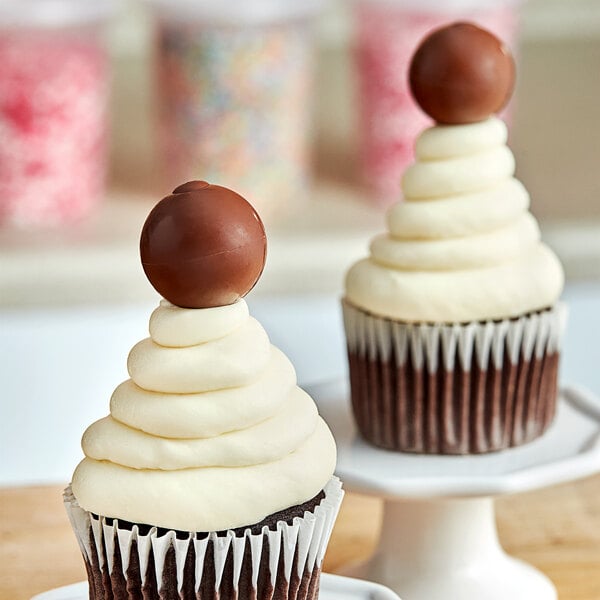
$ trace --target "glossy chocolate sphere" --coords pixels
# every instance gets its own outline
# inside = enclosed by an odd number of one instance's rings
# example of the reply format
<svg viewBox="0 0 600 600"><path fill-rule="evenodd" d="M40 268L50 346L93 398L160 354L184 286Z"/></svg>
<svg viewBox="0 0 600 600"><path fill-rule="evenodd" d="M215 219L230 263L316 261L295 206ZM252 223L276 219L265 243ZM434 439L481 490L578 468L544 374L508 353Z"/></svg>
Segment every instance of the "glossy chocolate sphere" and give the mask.
<svg viewBox="0 0 600 600"><path fill-rule="evenodd" d="M482 121L501 110L509 100L514 87L515 69L513 58L507 47L491 33L470 23L456 23L437 30L424 39L413 56L409 73L411 91L416 101L425 113L441 124L464 124Z"/></svg>
<svg viewBox="0 0 600 600"><path fill-rule="evenodd" d="M198 181L192 181L177 187L172 194L162 199L148 215L141 234L140 247L142 266L153 287L166 299L178 306L188 308L206 308L232 304L250 291L258 280L263 270L266 257L266 237L263 223L254 209L242 196L227 188Z"/></svg>

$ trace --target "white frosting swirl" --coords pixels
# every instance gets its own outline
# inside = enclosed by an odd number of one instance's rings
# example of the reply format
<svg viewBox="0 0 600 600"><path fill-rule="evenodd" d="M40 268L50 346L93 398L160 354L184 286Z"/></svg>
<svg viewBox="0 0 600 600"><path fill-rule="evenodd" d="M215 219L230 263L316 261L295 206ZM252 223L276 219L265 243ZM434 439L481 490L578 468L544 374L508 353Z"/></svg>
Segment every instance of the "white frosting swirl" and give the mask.
<svg viewBox="0 0 600 600"><path fill-rule="evenodd" d="M214 308L210 311L182 311L178 307L163 299L151 315L149 329L152 340L157 344L164 347L182 347L193 346L221 338L231 333L245 322L249 316L248 305L244 302L237 302L232 305Z"/></svg>
<svg viewBox="0 0 600 600"><path fill-rule="evenodd" d="M139 469L173 470L200 467L226 466L231 467L246 466L274 461L292 452L314 433L318 416L316 405L304 391L296 387L282 409L275 415L253 426L208 438L184 439L172 439L151 435L120 423L110 416L98 421L84 433L82 444L86 456L100 460L107 460L123 466L135 465Z"/></svg>
<svg viewBox="0 0 600 600"><path fill-rule="evenodd" d="M150 326L151 338L138 343L129 354L128 366L132 379L118 386L111 399L111 415L91 425L83 435L82 446L86 457L74 472L72 489L80 505L89 511L138 523L191 531L215 531L255 524L270 514L304 502L318 494L333 474L336 454L333 438L311 398L296 385L295 371L287 358L270 343L262 327L250 315L243 299L232 306L209 309L182 309L163 302L152 314Z"/></svg>
<svg viewBox="0 0 600 600"><path fill-rule="evenodd" d="M354 265L346 276L346 298L351 303L377 315L409 322L462 322L513 317L553 305L562 291L564 279L562 268L554 254L541 242L538 224L529 211L529 196L520 182L514 178L514 157L506 145L506 125L496 117L480 123L455 126L435 126L423 132L416 145L417 162L406 171L402 184L405 200L392 208L388 216L388 233L375 238L370 245L370 257Z"/></svg>
<svg viewBox="0 0 600 600"><path fill-rule="evenodd" d="M501 120L494 117L485 121L460 126L442 125L431 127L422 132L415 145L415 156L420 161L436 160L476 154L480 152L505 145L508 138L508 133L505 123Z"/></svg>
<svg viewBox="0 0 600 600"><path fill-rule="evenodd" d="M402 180L402 189L406 199L418 200L423 199L428 199L484 190L506 179L514 174L515 166L514 158L507 146L500 146L473 155L461 156L436 161L418 162L407 169Z"/></svg>
<svg viewBox="0 0 600 600"><path fill-rule="evenodd" d="M288 398L296 386L296 374L290 360L278 349L271 345L270 361L258 379L245 386L193 394L170 394L151 392L138 387L132 380L128 380L117 387L111 398L110 410L113 417L126 425L160 437L189 439L212 437L256 424L274 415Z"/></svg>
<svg viewBox="0 0 600 600"><path fill-rule="evenodd" d="M138 386L150 391L173 393L194 393L241 386L252 382L266 367L269 360L271 347L266 332L254 318L248 318L242 325L225 337L186 347L163 347L150 338L141 341L132 348L127 361L128 372L131 378Z"/></svg>
<svg viewBox="0 0 600 600"><path fill-rule="evenodd" d="M508 225L491 231L463 237L445 238L429 241L396 239L389 235L378 236L372 242L370 248L372 258L379 264L405 270L444 270L476 268L505 262L522 254L540 239L540 232L537 222L530 213L524 213L516 220Z"/></svg>
<svg viewBox="0 0 600 600"><path fill-rule="evenodd" d="M528 210L530 201L528 193L520 181L514 178L509 178L488 190L432 200L422 200L417 202L407 201L396 205L389 211L387 220L390 233L393 238L411 240L462 237L492 230L509 224Z"/></svg>

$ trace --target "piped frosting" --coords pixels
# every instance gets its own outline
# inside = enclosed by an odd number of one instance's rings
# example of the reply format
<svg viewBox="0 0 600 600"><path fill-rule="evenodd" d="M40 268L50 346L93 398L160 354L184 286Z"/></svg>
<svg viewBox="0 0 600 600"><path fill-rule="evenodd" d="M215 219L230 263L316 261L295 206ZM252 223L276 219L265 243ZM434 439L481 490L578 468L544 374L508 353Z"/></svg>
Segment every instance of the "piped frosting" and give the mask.
<svg viewBox="0 0 600 600"><path fill-rule="evenodd" d="M514 178L515 160L508 146L506 126L500 119L493 117L475 124L448 126L437 125L423 132L416 144L416 162L405 173L402 184L405 201L395 205L388 214L388 232L375 238L370 245L370 256L352 266L346 277L346 300L352 304L374 314L406 322L425 322L448 323L510 318L552 306L563 290L564 278L562 267L553 252L541 242L538 224L529 211L529 196L522 184Z"/></svg>
<svg viewBox="0 0 600 600"><path fill-rule="evenodd" d="M88 427L81 442L86 457L74 471L72 491L83 509L100 515L172 529L191 531L218 531L256 524L268 515L310 500L324 488L334 472L336 453L334 439L309 396L297 386L294 368L282 352L271 345L265 330L248 313L247 305L242 299L232 306L204 309L183 309L162 301L149 320L151 337L135 345L127 359L131 378L117 387L111 399L111 414Z"/></svg>

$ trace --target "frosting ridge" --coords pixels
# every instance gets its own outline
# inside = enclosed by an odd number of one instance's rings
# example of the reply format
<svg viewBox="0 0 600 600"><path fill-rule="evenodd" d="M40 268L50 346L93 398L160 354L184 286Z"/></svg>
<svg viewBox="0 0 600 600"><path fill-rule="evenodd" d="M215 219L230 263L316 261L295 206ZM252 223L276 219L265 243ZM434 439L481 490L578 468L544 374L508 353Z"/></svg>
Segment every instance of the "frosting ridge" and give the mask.
<svg viewBox="0 0 600 600"><path fill-rule="evenodd" d="M529 211L529 196L525 188L514 176L515 164L513 155L506 145L506 126L500 119L493 117L482 122L466 125L437 125L423 132L416 144L416 162L406 171L402 183L405 201L395 205L388 213L388 232L373 239L370 246L370 256L352 266L346 275L346 301L373 314L409 322L462 322L509 318L554 305L564 286L564 272L554 253L542 243L538 223Z"/></svg>
<svg viewBox="0 0 600 600"><path fill-rule="evenodd" d="M298 499L307 496L301 503L313 498L329 481L335 467L335 442L326 424L320 418L315 431L300 448L277 461L240 468L208 468L173 470L141 470L131 469L110 462L84 458L74 472L72 490L79 504L86 510L100 514L112 514L130 522L151 524L184 531L217 531L241 527L259 522L268 515L298 504Z"/></svg>
<svg viewBox="0 0 600 600"><path fill-rule="evenodd" d="M97 514L167 528L194 531L215 531L255 524L274 512L302 503L316 496L333 475L336 455L335 444L311 397L297 386L294 368L282 352L270 344L266 331L250 315L242 299L233 305L206 309L183 309L164 302L152 314L150 325L151 337L135 345L127 359L131 378L118 386L111 399L111 414L91 425L83 435L82 447L86 456L74 472L71 488L83 509Z"/></svg>
<svg viewBox="0 0 600 600"><path fill-rule="evenodd" d="M127 366L130 377L138 386L150 391L176 393L191 393L222 389L228 387L237 387L249 383L266 367L270 352L270 344L265 331L255 319L249 317L244 324L227 336L195 345L184 347L162 347L150 338L143 340L133 347L128 357Z"/></svg>
<svg viewBox="0 0 600 600"><path fill-rule="evenodd" d="M142 389L130 379L117 386L111 398L110 409L112 417L126 425L161 437L178 438L200 438L211 437L253 425L276 413L296 386L295 370L287 357L272 345L269 362L259 378L244 386L193 394L173 394L152 392Z"/></svg>

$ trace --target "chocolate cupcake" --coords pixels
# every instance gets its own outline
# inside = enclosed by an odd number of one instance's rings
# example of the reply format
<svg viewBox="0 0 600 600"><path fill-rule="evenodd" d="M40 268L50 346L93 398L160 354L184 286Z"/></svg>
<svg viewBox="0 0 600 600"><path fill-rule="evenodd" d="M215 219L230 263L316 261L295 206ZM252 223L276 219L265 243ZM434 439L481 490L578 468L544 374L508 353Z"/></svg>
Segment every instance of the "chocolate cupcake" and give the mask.
<svg viewBox="0 0 600 600"><path fill-rule="evenodd" d="M556 408L558 361L567 309L558 301L564 281L562 267L553 252L541 242L538 224L529 211L529 194L514 176L515 160L507 145L507 126L489 113L482 121L482 105L499 110L510 95L513 78L501 70L512 69L505 47L490 34L470 24L456 24L433 33L416 52L411 69L411 85L422 108L434 107L429 115L444 122L424 131L415 145L416 162L405 173L402 183L404 199L388 212L388 232L372 240L369 257L352 266L347 275L343 305L348 351L353 412L361 435L374 445L397 451L438 454L465 454L490 452L524 444L540 436L552 422ZM507 89L489 90L499 84Z"/></svg>
<svg viewBox="0 0 600 600"><path fill-rule="evenodd" d="M336 454L334 439L309 395L297 386L294 368L284 354L270 343L265 330L249 314L243 295L255 284L264 266L266 243L261 221L244 199L227 189L193 181L161 201L152 211L142 232L141 249L144 270L164 298L150 318L150 337L138 343L129 353L128 370L131 378L117 387L110 401L110 415L88 427L81 442L85 455L63 497L81 548L89 578L91 600L186 598L237 598L317 599L323 556L343 494L339 480L333 476Z"/></svg>

